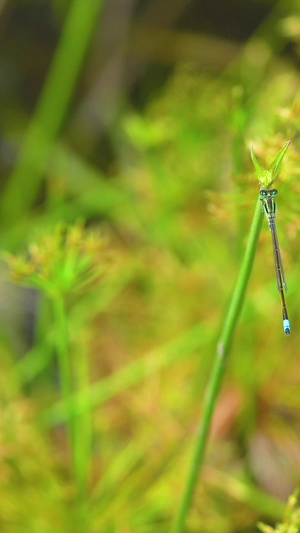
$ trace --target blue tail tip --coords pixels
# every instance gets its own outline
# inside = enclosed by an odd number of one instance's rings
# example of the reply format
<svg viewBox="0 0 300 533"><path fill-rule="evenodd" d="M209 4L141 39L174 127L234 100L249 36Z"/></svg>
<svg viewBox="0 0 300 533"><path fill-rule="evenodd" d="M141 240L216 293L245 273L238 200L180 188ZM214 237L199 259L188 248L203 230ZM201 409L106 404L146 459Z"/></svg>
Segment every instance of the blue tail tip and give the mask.
<svg viewBox="0 0 300 533"><path fill-rule="evenodd" d="M290 335L290 323L288 319L284 319L283 322L283 327L285 335Z"/></svg>

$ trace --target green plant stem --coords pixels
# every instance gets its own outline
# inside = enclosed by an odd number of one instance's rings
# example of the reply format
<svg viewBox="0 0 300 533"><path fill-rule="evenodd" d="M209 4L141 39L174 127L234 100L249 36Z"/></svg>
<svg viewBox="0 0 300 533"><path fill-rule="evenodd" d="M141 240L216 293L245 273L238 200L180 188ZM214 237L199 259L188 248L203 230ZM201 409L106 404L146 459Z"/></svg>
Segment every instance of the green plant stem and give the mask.
<svg viewBox="0 0 300 533"><path fill-rule="evenodd" d="M67 421L68 441L71 459L71 464L74 478L76 503L76 526L79 532L85 530L87 517L86 508L86 493L89 469L89 462L91 451L91 416L90 409L87 409L81 417L77 417L76 406L76 394L81 387L88 388L88 370L86 354L80 353L75 353L73 364L71 364L69 349L69 345L68 324L63 295L56 294L53 300L54 313L57 330L57 348L62 399L67 416ZM75 375L73 380L72 369L74 369Z"/></svg>
<svg viewBox="0 0 300 533"><path fill-rule="evenodd" d="M246 289L250 276L254 260L255 253L261 228L263 217L260 200L258 199L245 253L238 277L221 333L220 340L218 344L214 363L208 384L204 401L203 410L200 421L199 429L196 440L194 452L188 474L186 485L172 529L173 533L182 533L189 508L190 508L198 477L203 461L208 435L216 401L221 385L226 366L226 360L229 353L232 339L239 315L244 301Z"/></svg>
<svg viewBox="0 0 300 533"><path fill-rule="evenodd" d="M89 404L88 394L85 399L86 403L85 408L80 416L76 416L75 422L78 429L77 434L76 459L76 470L78 477L78 495L81 501L86 500L92 445L92 424L91 407ZM88 356L86 352L87 340L86 336L82 331L77 336L77 345L75 351L75 360L76 396L73 396L73 400L77 410L76 400L82 390L89 390L89 379Z"/></svg>
<svg viewBox="0 0 300 533"><path fill-rule="evenodd" d="M76 464L76 454L75 450L76 442L75 419L74 412L75 408L72 395L73 390L72 383L71 365L69 353L68 330L67 320L63 296L56 294L53 300L54 317L57 329L57 347L59 370L62 399L67 413L68 413L68 435L69 447L71 452L72 462L72 466L75 471Z"/></svg>
<svg viewBox="0 0 300 533"><path fill-rule="evenodd" d="M32 118L14 171L9 180L8 185L2 196L0 203L0 211L3 222L13 223L22 217L31 206L45 173L51 149L68 110L74 89L101 5L103 0L72 0L66 19L61 38L54 56L36 108Z"/></svg>

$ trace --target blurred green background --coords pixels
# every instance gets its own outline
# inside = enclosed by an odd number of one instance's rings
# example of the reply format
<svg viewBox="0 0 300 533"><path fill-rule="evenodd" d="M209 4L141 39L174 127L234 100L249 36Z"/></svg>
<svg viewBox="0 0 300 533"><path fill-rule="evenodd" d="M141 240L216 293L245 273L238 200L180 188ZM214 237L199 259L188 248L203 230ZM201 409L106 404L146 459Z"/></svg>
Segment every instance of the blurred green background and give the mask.
<svg viewBox="0 0 300 533"><path fill-rule="evenodd" d="M84 290L66 297L68 340L79 437L81 488L79 501L70 458L55 339L58 335L52 309L45 292L11 283L5 259L1 264L0 319L1 382L0 389L0 530L4 533L52 533L56 532L131 533L168 532L183 491L206 386L219 335L246 244L259 188L248 150L252 140L260 163L267 167L287 140L292 139L278 178L278 230L288 287L287 301L292 331L290 338L284 336L269 232L265 219L252 274L214 418L206 460L184 531L191 533L255 533L258 519L272 524L281 517L284 501L299 483L300 471L299 249L300 77L300 0L197 0L108 0L105 4L98 0L3 0L0 4L1 73L0 224L1 250L17 254L34 250L31 244L53 234L61 221L73 227L80 220L104 239L104 250L97 253L97 264L105 264L103 275Z"/></svg>

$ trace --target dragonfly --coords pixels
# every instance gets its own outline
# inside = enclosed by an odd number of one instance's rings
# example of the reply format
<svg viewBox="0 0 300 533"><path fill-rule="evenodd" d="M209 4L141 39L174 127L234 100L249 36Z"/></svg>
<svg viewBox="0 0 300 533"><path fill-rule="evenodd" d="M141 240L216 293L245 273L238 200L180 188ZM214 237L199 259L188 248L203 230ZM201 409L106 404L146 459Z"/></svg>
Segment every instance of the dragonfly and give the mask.
<svg viewBox="0 0 300 533"><path fill-rule="evenodd" d="M283 328L286 335L290 335L290 325L285 298L284 290L287 291L287 286L282 261L276 227L276 212L277 208L275 198L279 192L275 189L268 189L260 188L259 197L262 202L262 209L266 216L271 234L272 240L274 259L278 290L280 294L283 320Z"/></svg>

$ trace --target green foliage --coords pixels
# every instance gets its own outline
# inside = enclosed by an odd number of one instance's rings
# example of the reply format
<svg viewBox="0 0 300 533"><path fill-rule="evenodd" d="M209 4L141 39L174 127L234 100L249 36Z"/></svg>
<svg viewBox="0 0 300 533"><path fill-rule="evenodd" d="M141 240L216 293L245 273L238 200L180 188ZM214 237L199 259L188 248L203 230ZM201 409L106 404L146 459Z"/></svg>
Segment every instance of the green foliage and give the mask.
<svg viewBox="0 0 300 533"><path fill-rule="evenodd" d="M107 258L103 249L103 240L91 230L85 230L81 222L71 227L61 223L54 228L51 234L43 237L40 242L31 244L25 254L18 256L7 254L6 259L10 267L12 280L25 286L39 289L44 292L50 297L55 298L56 294L65 295L81 290L95 278L95 274L100 275L106 269ZM97 263L101 251L104 259Z"/></svg>
<svg viewBox="0 0 300 533"><path fill-rule="evenodd" d="M289 140L282 148L278 153L271 165L269 170L262 169L259 164L253 150L253 146L251 144L251 156L257 175L259 182L263 187L263 188L268 189L275 181L284 156L289 145L291 144Z"/></svg>
<svg viewBox="0 0 300 533"><path fill-rule="evenodd" d="M230 321L231 354L228 359L225 380L214 413L209 446L185 526L188 533L253 531L258 520L277 521L282 515L282 498L298 483L298 431L300 406L298 376L300 372L298 318L300 224L299 219L299 73L292 61L278 55L289 38L298 55L298 37L286 37L286 28L297 21L298 5L281 1L224 71L218 76L191 62L178 63L161 92L141 112L127 107L106 132L113 158L102 172L98 167L98 136L92 129L75 129L81 103L71 96L95 19L98 2L94 2L82 25L80 13L86 2L76 2L76 23L80 30L80 52L76 47L77 33L67 32L73 75L68 76L68 54L57 55L66 58L55 75L63 84L62 98L48 76L39 104L26 133L15 170L2 197L1 244L8 254L14 281L39 292L30 346L18 332L26 328L17 321L27 313L19 300L3 286L3 302L7 302L0 332L2 370L0 378L1 428L0 530L5 533L40 532L78 532L169 533L184 486L220 327L228 315L229 302L245 250L258 191L247 147L253 139L258 159L269 163L270 180L276 177L288 144L286 139L293 139L278 181L278 230L289 291L287 297L292 329L289 340L282 334L279 295L276 287L269 230L264 223L257 247L253 270L240 317ZM41 137L35 126L42 110L51 135ZM4 124L17 118L8 107ZM76 222L79 217L87 221L87 229ZM94 67L86 69L84 85ZM260 172L258 161L252 151L254 166ZM19 131L25 120L19 117Z"/></svg>
<svg viewBox="0 0 300 533"><path fill-rule="evenodd" d="M31 206L46 169L50 153L72 100L73 92L86 51L101 4L101 0L96 0L87 4L84 0L72 0L59 43L33 117L30 122L23 147L13 174L10 178L7 189L1 199L1 216L3 221L10 224L19 219ZM13 204L15 209L10 209Z"/></svg>
<svg viewBox="0 0 300 533"><path fill-rule="evenodd" d="M284 519L282 523L278 524L273 528L265 524L261 523L257 524L259 529L262 533L299 533L300 527L300 508L298 505L298 491L295 491L289 498L285 513Z"/></svg>
<svg viewBox="0 0 300 533"><path fill-rule="evenodd" d="M103 257L103 242L94 232L85 230L82 222L72 226L61 224L54 228L53 232L43 238L40 243L31 244L27 253L22 256L7 255L7 260L10 266L12 279L25 286L38 289L50 299L52 305L55 329L55 344L58 356L62 398L64 408L68 415L69 450L72 458L72 466L74 473L74 484L76 489L77 503L80 510L80 501L86 491L89 464L91 432L90 421L90 408L86 409L84 415L78 415L77 405L75 394L80 391L80 387L88 388L88 369L84 357L73 362L70 354L69 327L67 312L68 296L83 290L88 291L88 285L103 273L105 261ZM99 251L102 256L99 267Z"/></svg>

